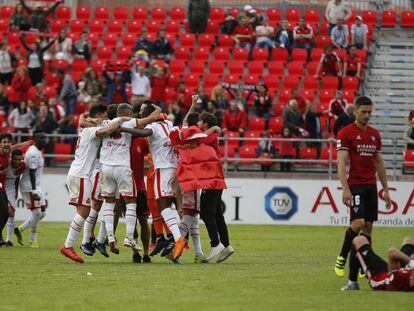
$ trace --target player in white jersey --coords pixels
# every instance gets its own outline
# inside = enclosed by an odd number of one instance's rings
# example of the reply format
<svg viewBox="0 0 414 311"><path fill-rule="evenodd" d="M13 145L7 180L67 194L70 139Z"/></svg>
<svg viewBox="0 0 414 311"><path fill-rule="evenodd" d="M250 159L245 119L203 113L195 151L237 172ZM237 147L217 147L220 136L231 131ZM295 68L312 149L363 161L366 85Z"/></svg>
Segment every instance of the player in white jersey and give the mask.
<svg viewBox="0 0 414 311"><path fill-rule="evenodd" d="M9 218L7 222L7 231L6 246L13 247L12 237L15 226L15 213L17 192L18 182L23 171L25 170L26 166L23 160L23 152L19 149L14 149L11 154L11 160L7 172L6 182L5 187L7 195L8 200ZM23 246L23 243L20 239L18 242Z"/></svg>
<svg viewBox="0 0 414 311"><path fill-rule="evenodd" d="M46 146L46 137L43 131L34 131L33 136L34 140L34 144L29 147L25 154L24 161L26 168L23 173L20 182L20 191L25 205L31 212L31 216L20 226L15 229L15 233L20 241L22 233L28 228L31 227L30 247L35 248L39 248L39 244L37 241L38 225L41 219L43 219L46 215L45 206L42 207L42 201L44 201L44 195L42 192L40 185L41 178L43 174L44 160L41 150Z"/></svg>
<svg viewBox="0 0 414 311"><path fill-rule="evenodd" d="M126 203L126 212L125 216L126 226L126 235L123 245L134 249L138 249L137 244L133 237L137 218L136 211L136 189L130 165L130 153L131 139L132 135L128 133L120 133L103 139L99 160L102 166L101 189L104 200L103 207L105 224L108 237L108 244L112 253L118 254L119 250L116 246L114 231L114 212L117 194L123 197ZM160 110L154 108L151 115L149 114L145 120L132 119L122 123L122 128L126 128L133 129L150 123L158 118ZM128 104L119 104L117 114L118 118L123 117L132 117L133 113L133 107ZM117 122L116 118L111 122Z"/></svg>
<svg viewBox="0 0 414 311"><path fill-rule="evenodd" d="M185 245L185 240L181 235L177 220L176 215L172 208L173 200L177 194L178 186L176 179L176 169L178 165L178 159L170 140L169 134L173 126L170 121L158 121L147 125L145 129L132 131L127 128L122 127L120 131L126 131L132 133L137 136L148 137L150 150L153 160L155 172L155 179L154 184L155 196L158 201L160 212L163 218L173 235L173 239L167 243L162 255L167 256L174 247L173 261L180 256ZM144 101L141 107L141 117L144 118L152 114L155 108L153 101Z"/></svg>
<svg viewBox="0 0 414 311"><path fill-rule="evenodd" d="M69 196L70 204L77 207L77 212L71 223L69 231L65 242L60 251L63 255L76 262L83 263L83 259L74 252L73 246L79 235L90 212L91 196L92 190L91 177L97 158L97 153L99 149L101 138L107 137L115 132L125 120L129 120L129 118L121 118L107 126L99 127L90 127L82 129L78 139L75 154L75 158L70 167L66 183L69 190ZM104 118L106 115L106 106L102 105L96 105L91 108L90 115L93 118Z"/></svg>

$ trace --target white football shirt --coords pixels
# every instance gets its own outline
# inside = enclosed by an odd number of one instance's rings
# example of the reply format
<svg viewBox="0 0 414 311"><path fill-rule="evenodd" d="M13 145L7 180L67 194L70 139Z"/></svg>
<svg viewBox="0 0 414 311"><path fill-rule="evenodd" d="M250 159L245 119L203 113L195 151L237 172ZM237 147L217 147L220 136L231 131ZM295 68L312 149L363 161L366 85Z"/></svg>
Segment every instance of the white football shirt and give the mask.
<svg viewBox="0 0 414 311"><path fill-rule="evenodd" d="M113 136L110 136L103 139L102 146L100 152L100 156L99 160L101 164L105 165L114 166L121 166L130 167L130 150L132 135L127 133L121 133ZM136 128L138 125L138 119L132 119L122 123L122 127L129 128ZM119 119L117 118L113 120L112 119L111 123L115 122Z"/></svg>
<svg viewBox="0 0 414 311"><path fill-rule="evenodd" d="M92 172L94 168L101 139L95 135L99 129L99 127L91 127L89 128L84 128L79 135L76 148L75 154L75 158L71 164L68 175L81 178L90 178Z"/></svg>
<svg viewBox="0 0 414 311"><path fill-rule="evenodd" d="M26 167L22 175L20 183L20 188L21 192L30 192L33 190L31 185L29 171L31 169L36 169L35 178L36 176L36 190L40 190L40 181L43 174L44 162L43 156L41 151L34 145L31 145L28 149L25 155L24 160Z"/></svg>
<svg viewBox="0 0 414 311"><path fill-rule="evenodd" d="M173 127L173 125L170 121L166 120L149 124L144 128L153 130L153 135L149 137L149 146L153 161L155 169L166 168L176 168L178 165L178 158L176 153L171 143L169 135Z"/></svg>

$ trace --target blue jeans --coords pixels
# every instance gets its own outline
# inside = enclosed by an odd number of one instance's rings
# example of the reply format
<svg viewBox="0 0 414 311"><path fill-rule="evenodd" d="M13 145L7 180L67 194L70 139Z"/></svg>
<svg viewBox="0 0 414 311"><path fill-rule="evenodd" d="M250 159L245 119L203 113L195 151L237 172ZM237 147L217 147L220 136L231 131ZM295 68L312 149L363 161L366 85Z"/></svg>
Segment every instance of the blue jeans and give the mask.
<svg viewBox="0 0 414 311"><path fill-rule="evenodd" d="M239 42L238 47L243 48L247 48L250 52L251 46L251 44L249 43L240 43Z"/></svg>
<svg viewBox="0 0 414 311"><path fill-rule="evenodd" d="M65 106L65 111L66 115L74 115L76 114L76 110L77 98L76 96L72 97L71 97L63 99Z"/></svg>
<svg viewBox="0 0 414 311"><path fill-rule="evenodd" d="M261 48L272 48L274 47L274 43L271 39L267 38L266 39L266 40L262 42L258 43L257 42L255 46Z"/></svg>
<svg viewBox="0 0 414 311"><path fill-rule="evenodd" d="M364 43L362 42L355 42L354 46L358 49L364 49Z"/></svg>

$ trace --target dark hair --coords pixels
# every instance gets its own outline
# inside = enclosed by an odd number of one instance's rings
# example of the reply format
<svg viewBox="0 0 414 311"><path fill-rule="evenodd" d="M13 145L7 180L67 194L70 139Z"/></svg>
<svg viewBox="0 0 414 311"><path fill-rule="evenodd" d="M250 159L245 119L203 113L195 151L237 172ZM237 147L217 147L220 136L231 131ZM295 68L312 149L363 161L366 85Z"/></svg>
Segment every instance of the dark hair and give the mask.
<svg viewBox="0 0 414 311"><path fill-rule="evenodd" d="M106 113L107 109L108 108L104 105L100 104L92 106L92 107L89 112L89 114L91 118L95 118L98 114Z"/></svg>
<svg viewBox="0 0 414 311"><path fill-rule="evenodd" d="M118 105L116 104L111 104L113 105L109 105L107 109L107 116L109 120L112 120L116 118L117 116L117 109Z"/></svg>
<svg viewBox="0 0 414 311"><path fill-rule="evenodd" d="M39 136L43 134L43 135L45 134L43 130L39 129L35 129L37 130L34 130L32 135L35 142L36 142Z"/></svg>
<svg viewBox="0 0 414 311"><path fill-rule="evenodd" d="M200 116L198 112L193 112L189 114L187 120L189 126L193 126L197 125L198 119L199 121L199 116Z"/></svg>
<svg viewBox="0 0 414 311"><path fill-rule="evenodd" d="M329 49L333 49L332 50L334 49L333 45L330 44L328 45L324 48L324 52L325 51Z"/></svg>
<svg viewBox="0 0 414 311"><path fill-rule="evenodd" d="M286 137L290 137L291 135L291 129L287 126L283 126L281 129L281 134L283 138L283 133L286 128L289 132L288 136Z"/></svg>
<svg viewBox="0 0 414 311"><path fill-rule="evenodd" d="M217 125L217 119L214 115L214 114L208 112L204 112L200 114L199 119L203 122L207 124L209 128L210 128Z"/></svg>
<svg viewBox="0 0 414 311"><path fill-rule="evenodd" d="M372 106L373 104L372 100L369 97L365 96L359 96L355 101L355 106L357 109L361 107L362 106Z"/></svg>
<svg viewBox="0 0 414 311"><path fill-rule="evenodd" d="M9 133L1 133L0 136L0 141L2 141L4 139L10 139L8 140L12 141L12 135Z"/></svg>
<svg viewBox="0 0 414 311"><path fill-rule="evenodd" d="M294 92L299 90L297 89L299 88L293 88L291 91L292 96Z"/></svg>
<svg viewBox="0 0 414 311"><path fill-rule="evenodd" d="M139 114L141 106L142 105L134 105L133 108L133 113L135 114Z"/></svg>
<svg viewBox="0 0 414 311"><path fill-rule="evenodd" d="M149 100L145 100L142 104L143 105L145 105L144 109L141 116L142 117L144 118L149 116L153 111L154 113L155 108L156 107L152 106L157 104L153 101Z"/></svg>
<svg viewBox="0 0 414 311"><path fill-rule="evenodd" d="M11 154L12 158L14 156L22 156L23 154L22 150L20 149L14 149Z"/></svg>
<svg viewBox="0 0 414 311"><path fill-rule="evenodd" d="M62 68L58 68L57 70L56 68L56 73L60 75L65 75L65 70Z"/></svg>

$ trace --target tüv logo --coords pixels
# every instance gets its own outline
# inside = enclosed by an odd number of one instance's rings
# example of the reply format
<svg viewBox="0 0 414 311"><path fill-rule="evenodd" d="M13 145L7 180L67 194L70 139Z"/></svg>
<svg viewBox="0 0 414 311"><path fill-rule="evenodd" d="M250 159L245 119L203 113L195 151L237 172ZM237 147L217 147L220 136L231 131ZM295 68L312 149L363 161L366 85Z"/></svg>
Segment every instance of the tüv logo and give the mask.
<svg viewBox="0 0 414 311"><path fill-rule="evenodd" d="M270 216L273 220L288 220L297 212L298 202L298 197L290 188L286 187L275 187L265 196L265 210Z"/></svg>

